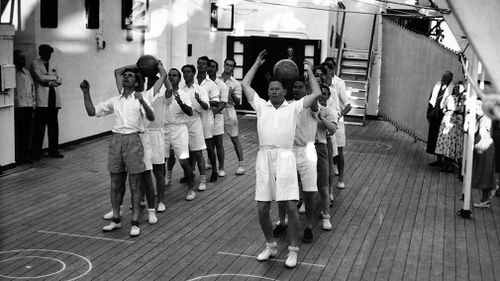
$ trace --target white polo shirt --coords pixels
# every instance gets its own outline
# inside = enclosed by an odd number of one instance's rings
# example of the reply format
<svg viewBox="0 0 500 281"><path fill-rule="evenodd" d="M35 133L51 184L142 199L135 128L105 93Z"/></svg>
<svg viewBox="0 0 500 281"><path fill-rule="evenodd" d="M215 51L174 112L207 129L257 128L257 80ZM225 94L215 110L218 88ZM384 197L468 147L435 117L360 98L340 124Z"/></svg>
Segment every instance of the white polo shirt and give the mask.
<svg viewBox="0 0 500 281"><path fill-rule="evenodd" d="M190 86L192 87L189 87L184 83L179 84L179 92L182 91L188 93L191 99L192 106L193 110L193 116L190 117L192 118L198 117L200 116L203 109L198 102L195 97L195 93L199 93L200 99L208 104L209 102L209 98L207 92L195 82Z"/></svg>
<svg viewBox="0 0 500 281"><path fill-rule="evenodd" d="M315 140L317 129L317 120L316 113L309 108L303 108L299 113L297 120L295 135L294 142L294 146L305 146L315 142ZM296 101L291 102L295 103Z"/></svg>
<svg viewBox="0 0 500 281"><path fill-rule="evenodd" d="M110 98L104 102L99 103L95 108L96 117L103 117L110 114L114 114L114 124L111 132L122 134L140 133L145 131L145 120L146 118L145 111L138 99L136 99L133 91L127 98L122 95L116 96ZM150 102L147 97L148 93L143 93L144 101L150 106Z"/></svg>
<svg viewBox="0 0 500 281"><path fill-rule="evenodd" d="M228 96L228 101L226 107L234 107L235 104L233 99L233 95L239 98L240 102L242 98L242 88L240 82L235 79L232 75L226 82L221 74L218 78L223 81L224 81L227 86L229 91Z"/></svg>
<svg viewBox="0 0 500 281"><path fill-rule="evenodd" d="M177 101L176 101L172 95L169 99L165 99L165 112L163 120L164 125L176 125L185 124L189 120L189 116L183 112ZM177 92L182 102L186 105L192 107L191 96L190 98L190 93L180 89Z"/></svg>
<svg viewBox="0 0 500 281"><path fill-rule="evenodd" d="M226 84L221 80L217 78L214 81L217 87L220 94L219 101L222 102L226 103L226 105L227 105L229 97L229 90ZM217 114L223 115L223 111L222 111Z"/></svg>
<svg viewBox="0 0 500 281"><path fill-rule="evenodd" d="M289 104L288 102L284 101L280 107L276 109L271 103L270 101L266 101L261 98L255 92L253 100L250 104L257 114L257 126L260 146L275 146L286 149L291 149L293 145L298 115L303 108L303 98L298 101Z"/></svg>
<svg viewBox="0 0 500 281"><path fill-rule="evenodd" d="M218 88L215 82L210 79L208 75L205 78L199 85L201 87L206 91L208 95L209 101L220 101L220 93ZM196 77L195 79L195 83L199 82L198 81Z"/></svg>

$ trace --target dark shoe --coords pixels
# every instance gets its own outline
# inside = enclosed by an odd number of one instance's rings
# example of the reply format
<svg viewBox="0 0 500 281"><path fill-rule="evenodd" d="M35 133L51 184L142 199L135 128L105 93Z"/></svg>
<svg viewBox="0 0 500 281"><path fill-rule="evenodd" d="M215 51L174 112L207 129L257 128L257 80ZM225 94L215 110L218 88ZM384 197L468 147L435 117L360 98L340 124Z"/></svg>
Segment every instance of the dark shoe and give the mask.
<svg viewBox="0 0 500 281"><path fill-rule="evenodd" d="M185 177L184 177L180 179L180 183L186 183L187 182L187 178Z"/></svg>
<svg viewBox="0 0 500 281"><path fill-rule="evenodd" d="M454 170L452 166L444 166L441 170L441 172L447 173L451 173L455 171Z"/></svg>
<svg viewBox="0 0 500 281"><path fill-rule="evenodd" d="M303 241L304 243L308 243L312 242L313 238L313 234L311 229L309 228L305 228L304 230Z"/></svg>
<svg viewBox="0 0 500 281"><path fill-rule="evenodd" d="M444 162L440 161L437 161L429 163L429 166L434 167L439 167L443 166Z"/></svg>
<svg viewBox="0 0 500 281"><path fill-rule="evenodd" d="M61 154L57 152L58 153L51 153L50 152L49 157L56 158L64 158L64 155Z"/></svg>
<svg viewBox="0 0 500 281"><path fill-rule="evenodd" d="M287 226L286 225L278 224L273 230L273 237L278 238L276 237L280 237L286 234L286 230Z"/></svg>
<svg viewBox="0 0 500 281"><path fill-rule="evenodd" d="M210 180L208 181L212 182L216 182L218 177L218 176L217 172L212 172L211 175Z"/></svg>

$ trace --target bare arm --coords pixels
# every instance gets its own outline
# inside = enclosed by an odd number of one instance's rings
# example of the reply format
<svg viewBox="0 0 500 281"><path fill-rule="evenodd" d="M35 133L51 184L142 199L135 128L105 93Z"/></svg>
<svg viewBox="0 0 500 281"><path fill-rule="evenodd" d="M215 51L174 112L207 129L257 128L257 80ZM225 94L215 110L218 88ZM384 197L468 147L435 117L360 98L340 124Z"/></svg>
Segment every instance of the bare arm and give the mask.
<svg viewBox="0 0 500 281"><path fill-rule="evenodd" d="M174 95L174 98L178 104L181 109L186 115L191 116L193 115L193 112L192 107L183 103L182 100L177 92L176 92L172 95Z"/></svg>
<svg viewBox="0 0 500 281"><path fill-rule="evenodd" d="M90 86L88 82L89 81L83 80L80 85L80 87L83 93L84 98L84 102L85 108L87 112L88 116L94 116L96 115L94 106L90 96Z"/></svg>
<svg viewBox="0 0 500 281"><path fill-rule="evenodd" d="M167 72L163 66L163 65L159 59L158 61L158 69L160 76L160 77L155 83L153 87L154 93L153 91L153 95L156 95L160 89L165 80L167 80L169 79L166 79L167 75ZM165 85L167 88L168 90L168 87L169 86ZM170 88L172 88L171 86L170 84Z"/></svg>
<svg viewBox="0 0 500 281"><path fill-rule="evenodd" d="M144 109L145 110L146 118L150 121L154 121L155 118L153 109L149 106L149 104L145 101L141 92L137 92L137 90L134 95L135 95L135 98L137 98Z"/></svg>
<svg viewBox="0 0 500 281"><path fill-rule="evenodd" d="M133 69L137 68L136 65L128 65L115 69L114 73L115 77L115 81L117 88L118 92L121 94L123 87L122 80L122 76L125 70L126 69L131 68L129 69Z"/></svg>
<svg viewBox="0 0 500 281"><path fill-rule="evenodd" d="M307 70L309 82L309 84L311 88L311 95L308 95L303 98L303 108L307 108L311 107L314 103L317 103L317 99L321 96L321 90L312 70L312 66L308 60L304 61L304 65L307 65Z"/></svg>
<svg viewBox="0 0 500 281"><path fill-rule="evenodd" d="M253 102L254 96L256 92L252 87L251 89L251 83L258 69L265 61L264 57L267 53L267 50L264 49L264 50L260 52L255 62L251 68L246 74L241 83L242 89L246 97L249 102Z"/></svg>
<svg viewBox="0 0 500 281"><path fill-rule="evenodd" d="M321 113L319 114L318 115L318 123L320 123L324 125L326 129L328 129L330 132L335 133L337 130L337 124L333 122L322 117Z"/></svg>

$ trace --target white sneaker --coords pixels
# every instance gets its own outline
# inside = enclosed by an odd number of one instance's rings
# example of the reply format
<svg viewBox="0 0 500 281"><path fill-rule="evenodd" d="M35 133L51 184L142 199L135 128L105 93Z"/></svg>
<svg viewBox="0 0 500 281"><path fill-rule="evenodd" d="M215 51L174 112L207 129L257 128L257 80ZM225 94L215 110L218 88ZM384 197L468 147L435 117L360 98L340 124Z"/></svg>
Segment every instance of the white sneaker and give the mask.
<svg viewBox="0 0 500 281"><path fill-rule="evenodd" d="M102 230L105 232L109 232L114 230L122 228L121 227L121 223L116 223L112 221L109 225L104 226Z"/></svg>
<svg viewBox="0 0 500 281"><path fill-rule="evenodd" d="M194 200L196 196L195 192L191 190L190 192L189 190L185 200L190 201Z"/></svg>
<svg viewBox="0 0 500 281"><path fill-rule="evenodd" d="M109 220L113 219L114 213L113 215L113 210L111 210L111 211L107 213L104 216L103 214L103 219L105 220ZM120 217L121 217L123 212L121 208L120 209Z"/></svg>
<svg viewBox="0 0 500 281"><path fill-rule="evenodd" d="M337 188L339 189L343 189L347 186L345 186L345 182L340 182L337 184Z"/></svg>
<svg viewBox="0 0 500 281"><path fill-rule="evenodd" d="M289 251L285 264L287 267L292 268L296 266L297 264L297 258L299 249L298 247L294 247L290 246L288 247Z"/></svg>
<svg viewBox="0 0 500 281"><path fill-rule="evenodd" d="M157 212L164 212L166 211L166 207L164 203L160 202L158 203Z"/></svg>
<svg viewBox="0 0 500 281"><path fill-rule="evenodd" d="M223 170L219 170L218 175L220 177L225 177L226 175L225 171Z"/></svg>
<svg viewBox="0 0 500 281"><path fill-rule="evenodd" d="M243 175L245 173L245 169L244 167L240 165L237 169L236 171L236 175Z"/></svg>
<svg viewBox="0 0 500 281"><path fill-rule="evenodd" d="M155 214L155 210L153 207L152 209L148 209L148 223L151 224L156 224L158 220Z"/></svg>
<svg viewBox="0 0 500 281"><path fill-rule="evenodd" d="M259 261L263 261L268 260L268 259L277 255L277 246L276 242L272 242L274 243L266 243L266 248L258 255L257 256L257 260Z"/></svg>
<svg viewBox="0 0 500 281"><path fill-rule="evenodd" d="M131 237L135 237L140 235L140 230L139 226L132 226L130 231L130 235Z"/></svg>
<svg viewBox="0 0 500 281"><path fill-rule="evenodd" d="M305 205L306 204L302 203L300 208L299 208L298 212L302 214L306 213Z"/></svg>
<svg viewBox="0 0 500 281"><path fill-rule="evenodd" d="M212 165L208 162L206 163L205 164L205 169L212 169Z"/></svg>
<svg viewBox="0 0 500 281"><path fill-rule="evenodd" d="M334 173L335 175L339 175L339 171L336 165L332 166L334 167Z"/></svg>
<svg viewBox="0 0 500 281"><path fill-rule="evenodd" d="M330 220L330 215L324 215L322 221L322 229L325 230L331 230L332 228L332 226Z"/></svg>
<svg viewBox="0 0 500 281"><path fill-rule="evenodd" d="M198 185L198 190L201 191L202 191L206 190L207 186L206 188L206 183L204 182L200 182L199 187Z"/></svg>
<svg viewBox="0 0 500 281"><path fill-rule="evenodd" d="M480 208L490 208L490 201L486 201L484 202L478 202L473 204L473 207Z"/></svg>

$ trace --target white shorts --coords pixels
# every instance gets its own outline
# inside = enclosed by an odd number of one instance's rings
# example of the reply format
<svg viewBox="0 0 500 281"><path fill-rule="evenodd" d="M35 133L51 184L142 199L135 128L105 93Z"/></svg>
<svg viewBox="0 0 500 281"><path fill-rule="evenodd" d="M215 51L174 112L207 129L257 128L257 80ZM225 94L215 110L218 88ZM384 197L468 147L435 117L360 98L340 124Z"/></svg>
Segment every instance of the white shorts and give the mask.
<svg viewBox="0 0 500 281"><path fill-rule="evenodd" d="M224 129L227 134L231 137L235 137L238 136L239 132L238 120L235 108L234 106L226 106L223 111L224 113Z"/></svg>
<svg viewBox="0 0 500 281"><path fill-rule="evenodd" d="M152 150L150 134L146 131L147 132L141 133L139 135L140 139L144 149L144 152L143 161L147 170L151 170L153 169L152 164L152 158L151 160L152 154Z"/></svg>
<svg viewBox="0 0 500 281"><path fill-rule="evenodd" d="M213 136L217 136L225 134L224 133L224 115L221 113L217 114L216 114L214 118L214 125Z"/></svg>
<svg viewBox="0 0 500 281"><path fill-rule="evenodd" d="M160 165L165 163L165 155L164 134L163 129L148 129L148 130L150 137L151 146L152 150L152 154L151 158L152 164L156 165Z"/></svg>
<svg viewBox="0 0 500 281"><path fill-rule="evenodd" d="M212 109L211 108L208 110L204 111L202 115L201 116L201 121L203 126L203 130L204 138L207 139L212 138L214 134L214 118Z"/></svg>
<svg viewBox="0 0 500 281"><path fill-rule="evenodd" d="M189 158L189 147L188 149L189 136L187 126L184 124L175 124L171 125L165 125L164 131L165 133L164 142L164 146L167 159L170 154L170 149L174 150L175 157L178 159L185 159Z"/></svg>
<svg viewBox="0 0 500 281"><path fill-rule="evenodd" d="M282 149L260 148L257 155L256 162L256 180L255 201L282 201L299 200L299 191L295 158L295 155L292 149Z"/></svg>
<svg viewBox="0 0 500 281"><path fill-rule="evenodd" d="M206 149L205 139L203 129L202 122L200 116L196 116L198 117L191 117L189 121L187 122L187 126L189 138L188 143L189 151L196 151Z"/></svg>
<svg viewBox="0 0 500 281"><path fill-rule="evenodd" d="M345 147L346 143L345 125L344 122L339 122L337 128L338 128L334 135L336 140L336 145L339 147Z"/></svg>
<svg viewBox="0 0 500 281"><path fill-rule="evenodd" d="M305 146L298 147L294 147L294 151L296 158L296 162L297 170L299 174L301 183L302 183L303 191L308 192L314 192L318 191L317 186L317 155L314 143L310 143L309 145Z"/></svg>

